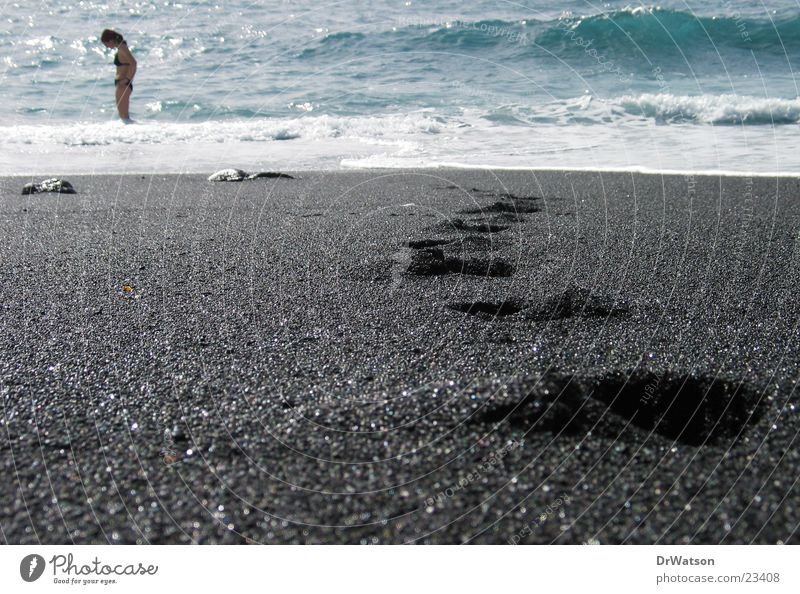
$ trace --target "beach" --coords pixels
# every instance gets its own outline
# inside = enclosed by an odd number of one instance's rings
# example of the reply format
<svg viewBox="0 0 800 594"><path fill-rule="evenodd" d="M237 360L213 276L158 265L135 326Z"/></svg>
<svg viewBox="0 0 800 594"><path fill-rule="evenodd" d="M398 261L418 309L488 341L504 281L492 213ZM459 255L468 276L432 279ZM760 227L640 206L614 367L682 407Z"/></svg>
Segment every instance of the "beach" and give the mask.
<svg viewBox="0 0 800 594"><path fill-rule="evenodd" d="M259 179L235 183L210 183L204 175L65 175L79 193L20 195L22 185L40 178L0 177L0 324L0 372L3 482L0 488L0 533L5 544L259 543L798 544L798 358L800 179L762 176L653 175L636 173L438 169L287 171L295 179Z"/></svg>

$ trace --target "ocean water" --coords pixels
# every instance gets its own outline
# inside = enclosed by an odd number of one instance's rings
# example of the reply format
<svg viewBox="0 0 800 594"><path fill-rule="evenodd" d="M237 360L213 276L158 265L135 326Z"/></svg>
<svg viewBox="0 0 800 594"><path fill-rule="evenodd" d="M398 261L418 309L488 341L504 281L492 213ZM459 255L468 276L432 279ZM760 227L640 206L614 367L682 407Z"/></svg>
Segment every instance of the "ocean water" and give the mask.
<svg viewBox="0 0 800 594"><path fill-rule="evenodd" d="M754 3L741 0L669 1L657 5L569 0L563 2L350 0L345 2L217 0L151 1L42 0L0 3L0 174L52 175L76 172L207 172L231 166L247 169L327 169L376 167L445 166L731 172L800 174L800 99L794 69L800 65L800 6L793 0ZM130 109L136 125L119 123L114 105L112 52L99 43L100 31L109 26L125 35L139 65Z"/></svg>

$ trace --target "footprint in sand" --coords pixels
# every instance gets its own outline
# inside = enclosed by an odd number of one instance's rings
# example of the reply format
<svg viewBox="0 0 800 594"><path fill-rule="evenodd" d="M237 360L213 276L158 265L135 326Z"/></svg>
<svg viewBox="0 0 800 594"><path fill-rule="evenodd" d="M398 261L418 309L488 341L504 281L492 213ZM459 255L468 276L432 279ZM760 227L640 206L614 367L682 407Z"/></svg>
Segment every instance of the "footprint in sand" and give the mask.
<svg viewBox="0 0 800 594"><path fill-rule="evenodd" d="M461 210L458 214L485 214L496 213L527 214L540 212L541 208L529 202L516 201L497 201L490 205Z"/></svg>
<svg viewBox="0 0 800 594"><path fill-rule="evenodd" d="M619 371L597 376L587 376L552 373L537 377L517 378L505 384L489 387L493 393L491 402L472 422L492 423L530 430L572 434L591 432L613 439L623 436L631 427L691 446L726 444L742 438L747 428L756 423L764 412L759 391L745 382L711 376L701 376L670 371L660 372L636 370L632 372Z"/></svg>
<svg viewBox="0 0 800 594"><path fill-rule="evenodd" d="M631 310L627 303L602 294L594 293L571 284L563 293L550 297L541 303L510 297L497 301L451 302L446 305L449 309L490 319L523 312L527 319L535 321L547 321L574 318L605 318L623 316Z"/></svg>
<svg viewBox="0 0 800 594"><path fill-rule="evenodd" d="M621 316L630 312L630 305L626 302L603 294L599 294L575 285L570 285L562 293L551 296L538 304L530 303L527 308L526 315L529 319L536 321L545 321L565 319L576 317L583 318L589 318L593 317L604 318Z"/></svg>
<svg viewBox="0 0 800 594"><path fill-rule="evenodd" d="M464 302L451 302L446 305L447 308L467 314L492 319L496 317L503 317L513 315L523 310L525 306L524 302L517 300L511 299L497 302L484 301Z"/></svg>
<svg viewBox="0 0 800 594"><path fill-rule="evenodd" d="M496 222L479 220L471 221L458 218L445 221L434 226L431 230L438 231L451 232L458 231L472 233L498 233L507 230L509 226Z"/></svg>
<svg viewBox="0 0 800 594"><path fill-rule="evenodd" d="M409 240L406 244L408 248L415 249L421 249L434 247L451 244L456 241L452 239L422 239L420 240Z"/></svg>
<svg viewBox="0 0 800 594"><path fill-rule="evenodd" d="M460 274L495 277L510 277L513 273L514 269L511 264L500 258L460 258L452 256L446 256L441 248L427 248L418 250L410 254L410 262L407 268L407 273L419 276L434 276L450 274Z"/></svg>

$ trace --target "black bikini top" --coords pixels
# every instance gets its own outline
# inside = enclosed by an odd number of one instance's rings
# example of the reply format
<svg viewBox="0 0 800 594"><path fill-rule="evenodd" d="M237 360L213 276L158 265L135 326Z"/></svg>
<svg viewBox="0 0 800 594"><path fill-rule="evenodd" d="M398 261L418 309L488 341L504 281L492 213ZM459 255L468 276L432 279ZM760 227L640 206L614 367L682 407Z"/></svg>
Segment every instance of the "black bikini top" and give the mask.
<svg viewBox="0 0 800 594"><path fill-rule="evenodd" d="M129 65L129 63L121 63L119 60L118 52L117 52L114 57L114 65L117 66ZM124 40L120 44L127 44Z"/></svg>

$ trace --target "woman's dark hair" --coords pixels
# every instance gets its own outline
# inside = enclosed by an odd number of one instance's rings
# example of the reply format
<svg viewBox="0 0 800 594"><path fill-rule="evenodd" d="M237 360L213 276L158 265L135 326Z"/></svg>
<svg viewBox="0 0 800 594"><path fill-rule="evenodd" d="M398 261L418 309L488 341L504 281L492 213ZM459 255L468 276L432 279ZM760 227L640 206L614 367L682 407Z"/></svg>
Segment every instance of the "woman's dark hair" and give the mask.
<svg viewBox="0 0 800 594"><path fill-rule="evenodd" d="M123 36L115 31L110 29L104 29L101 35L101 41L105 43L110 41L114 41L118 44L122 43L124 40Z"/></svg>

